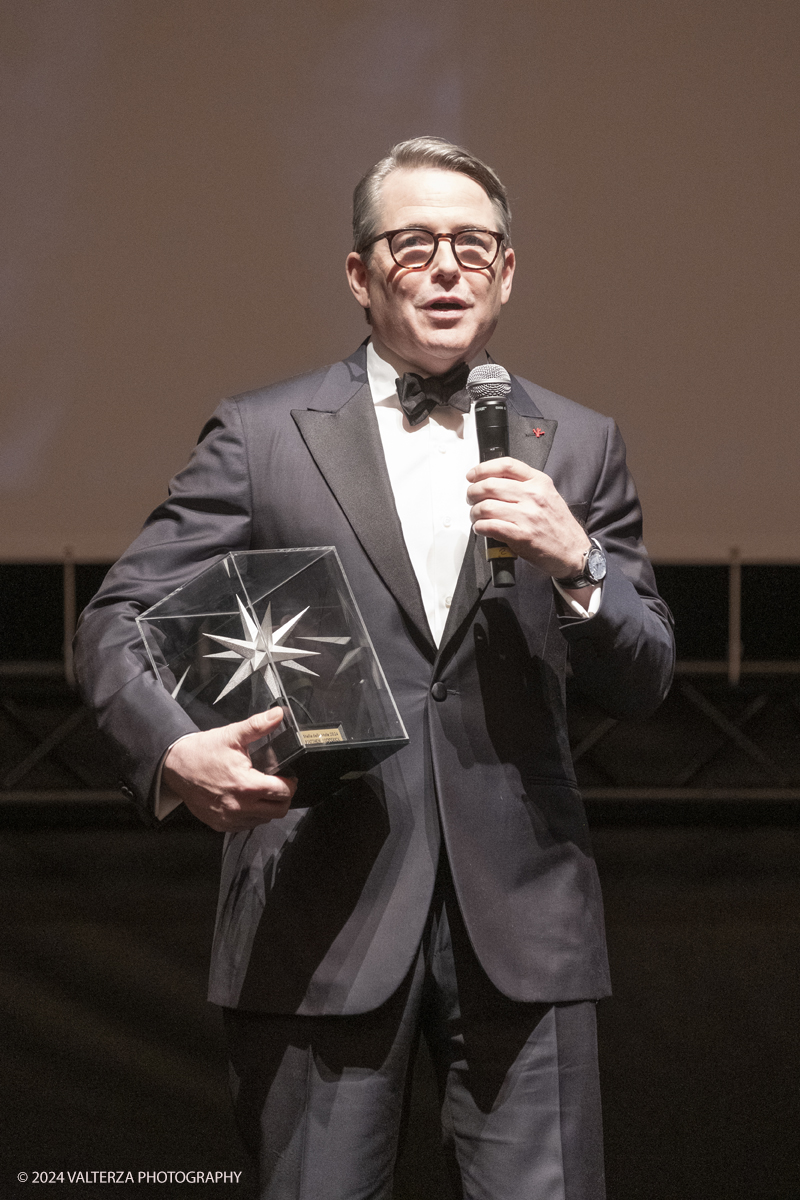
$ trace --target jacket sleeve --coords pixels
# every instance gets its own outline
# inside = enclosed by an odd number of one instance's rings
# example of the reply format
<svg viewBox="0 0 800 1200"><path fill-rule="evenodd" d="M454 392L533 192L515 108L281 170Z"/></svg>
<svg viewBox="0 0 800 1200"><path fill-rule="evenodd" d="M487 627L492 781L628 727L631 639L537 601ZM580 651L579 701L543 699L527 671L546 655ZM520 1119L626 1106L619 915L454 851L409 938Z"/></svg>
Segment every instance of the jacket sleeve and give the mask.
<svg viewBox="0 0 800 1200"><path fill-rule="evenodd" d="M674 666L673 620L669 609L658 594L653 571L642 541L642 514L635 486L626 465L625 446L614 421L608 420L605 453L585 522L588 535L596 537L606 553L608 566L599 612L589 620L561 617L561 630L568 643L571 667L583 693L617 718L649 715L659 706L669 690Z"/></svg>
<svg viewBox="0 0 800 1200"><path fill-rule="evenodd" d="M139 634L136 617L231 550L249 550L252 511L249 470L241 420L236 402L224 400L205 426L187 467L172 480L167 499L150 515L140 535L109 572L101 588L82 614L75 640L75 671L83 698L96 713L100 728L113 739L120 751L123 778L139 805L148 804L156 771L166 750L181 736L196 731L196 726L155 676Z"/></svg>

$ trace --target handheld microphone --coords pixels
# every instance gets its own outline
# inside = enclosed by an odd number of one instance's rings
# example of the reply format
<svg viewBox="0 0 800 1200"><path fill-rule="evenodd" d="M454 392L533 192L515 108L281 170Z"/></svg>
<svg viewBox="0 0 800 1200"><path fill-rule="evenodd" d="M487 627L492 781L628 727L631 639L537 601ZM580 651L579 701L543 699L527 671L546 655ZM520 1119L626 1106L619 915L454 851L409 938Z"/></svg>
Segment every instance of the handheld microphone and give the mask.
<svg viewBox="0 0 800 1200"><path fill-rule="evenodd" d="M467 382L467 390L474 404L475 417L481 462L508 455L508 428L506 398L511 392L510 374L502 367L496 364L489 363L475 368L470 372ZM486 557L491 566L494 587L509 587L515 584L515 554L502 542L486 538Z"/></svg>

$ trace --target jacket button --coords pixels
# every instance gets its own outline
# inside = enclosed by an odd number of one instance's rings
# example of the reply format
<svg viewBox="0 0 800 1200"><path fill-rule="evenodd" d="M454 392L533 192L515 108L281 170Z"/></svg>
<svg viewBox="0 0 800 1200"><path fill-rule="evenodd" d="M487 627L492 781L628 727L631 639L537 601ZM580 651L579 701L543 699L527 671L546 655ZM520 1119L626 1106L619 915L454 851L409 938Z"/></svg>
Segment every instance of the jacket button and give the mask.
<svg viewBox="0 0 800 1200"><path fill-rule="evenodd" d="M447 687L441 681L437 681L431 688L431 694L435 700L440 702L446 699L447 695Z"/></svg>

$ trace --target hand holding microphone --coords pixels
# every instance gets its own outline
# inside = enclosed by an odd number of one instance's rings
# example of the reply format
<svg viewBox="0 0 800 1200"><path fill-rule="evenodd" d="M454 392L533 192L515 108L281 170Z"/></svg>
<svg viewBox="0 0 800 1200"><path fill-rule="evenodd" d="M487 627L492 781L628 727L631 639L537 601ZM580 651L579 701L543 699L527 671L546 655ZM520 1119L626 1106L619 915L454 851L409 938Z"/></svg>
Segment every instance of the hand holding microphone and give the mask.
<svg viewBox="0 0 800 1200"><path fill-rule="evenodd" d="M472 517L476 532L481 533L489 526L496 537L486 536L486 557L491 562L493 582L496 587L509 587L515 584L515 559L519 556L558 582L568 590L580 590L599 582L604 572L604 555L599 543L592 542L575 518L550 477L524 462L509 457L507 398L511 392L510 375L498 364L486 364L471 370L466 386L474 405L481 464L502 458L508 459L504 466L495 468L475 467L467 474L470 481L467 498L473 508ZM591 554L603 559L599 569L588 559Z"/></svg>

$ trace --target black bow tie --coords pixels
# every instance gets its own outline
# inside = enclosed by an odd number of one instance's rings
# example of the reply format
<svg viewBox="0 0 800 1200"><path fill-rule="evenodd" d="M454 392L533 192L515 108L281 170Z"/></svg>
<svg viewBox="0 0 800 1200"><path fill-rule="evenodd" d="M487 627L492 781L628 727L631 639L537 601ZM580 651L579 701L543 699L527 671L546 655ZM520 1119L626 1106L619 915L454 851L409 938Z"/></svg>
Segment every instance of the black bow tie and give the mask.
<svg viewBox="0 0 800 1200"><path fill-rule="evenodd" d="M402 407L412 427L424 420L436 406L449 406L465 413L469 411L471 401L466 389L466 385L469 369L465 363L459 363L443 375L424 378L416 373L407 373L396 380L397 392Z"/></svg>

